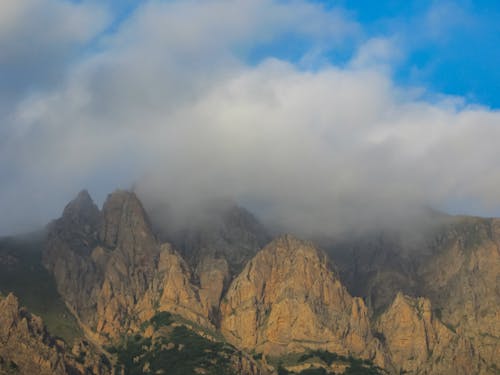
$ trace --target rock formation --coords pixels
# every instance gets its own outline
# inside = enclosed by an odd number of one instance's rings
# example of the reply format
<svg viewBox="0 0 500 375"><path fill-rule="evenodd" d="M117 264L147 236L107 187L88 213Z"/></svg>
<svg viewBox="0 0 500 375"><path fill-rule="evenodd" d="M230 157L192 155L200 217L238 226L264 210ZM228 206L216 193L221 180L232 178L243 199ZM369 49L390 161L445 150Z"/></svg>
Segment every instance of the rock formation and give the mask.
<svg viewBox="0 0 500 375"><path fill-rule="evenodd" d="M332 269L325 255L318 251L311 243L299 240L287 234L275 240L258 253L231 285L221 305L221 331L233 344L246 349L251 349L273 355L293 351L298 352L310 349L322 349L342 354L351 354L361 357L375 359L377 363L384 365L386 360L379 348L379 343L371 334L367 308L361 299L351 297Z"/></svg>
<svg viewBox="0 0 500 375"><path fill-rule="evenodd" d="M470 338L474 348L479 354L482 360L490 366L500 369L500 220L465 217L460 217L444 229L436 240L433 256L424 262L419 270L423 285L422 294L429 297L443 321L461 336Z"/></svg>
<svg viewBox="0 0 500 375"><path fill-rule="evenodd" d="M63 296L68 306L75 311L82 321L92 325L95 320L95 307L97 303L98 291L96 286L101 285L103 281L103 268L91 260L91 253L97 244L101 219L100 212L86 191L81 191L76 198L65 207L62 217L49 225L48 237L43 255L43 262L46 268L54 275L59 293Z"/></svg>
<svg viewBox="0 0 500 375"><path fill-rule="evenodd" d="M418 225L414 229L415 233L411 234L405 232L354 238L330 244L330 253L341 268L341 274L349 289L367 300L373 316L378 316L391 306L394 299L399 292L415 297L426 296L432 305L434 316L462 338L466 338L477 355L470 360L483 364L481 371L490 371L494 374L500 366L500 331L500 220L471 217L456 217L433 213L425 219L432 223L423 230Z"/></svg>
<svg viewBox="0 0 500 375"><path fill-rule="evenodd" d="M204 310L195 287L189 283L191 276L188 267L178 254L167 244L161 245L154 236L147 215L134 193L119 190L109 196L100 212L85 191L66 207L61 218L53 223L50 228L44 258L45 265L54 275L59 291L70 307L89 330L98 334L100 340L106 338L111 339L129 331L137 330L141 323L152 316L157 311L168 310L186 315L190 319L206 325L208 312Z"/></svg>
<svg viewBox="0 0 500 375"><path fill-rule="evenodd" d="M433 314L430 301L424 298L412 298L399 293L388 310L381 315L374 328L382 334L383 341L387 348L392 362L400 373L421 374L465 375L483 373L482 364L470 341L464 337L460 336L447 327L438 319Z"/></svg>
<svg viewBox="0 0 500 375"><path fill-rule="evenodd" d="M57 374L66 374L63 350L47 333L40 318L31 315L25 310L20 307L16 298L11 293L5 298L0 298L0 356L4 368L17 369L22 373Z"/></svg>
<svg viewBox="0 0 500 375"><path fill-rule="evenodd" d="M18 299L14 295L10 294L4 298L0 296L0 373L5 374L13 373L22 374L61 375L72 374L77 375L91 373L97 375L111 374L110 364L98 357L89 356L84 361L83 356L77 358L67 353L65 343L50 336L40 318L31 314L25 309L19 306ZM90 353L89 347L84 353Z"/></svg>
<svg viewBox="0 0 500 375"><path fill-rule="evenodd" d="M100 212L84 190L65 209L61 218L50 224L43 262L55 278L58 290L85 330L88 337L102 344L116 343L119 337L140 332L141 326L159 312L166 311L212 332L218 328L228 341L240 349L261 354L265 365L266 359L288 353L320 349L343 355L371 360L391 373L405 371L409 374L495 374L500 367L500 220L491 219L439 217L438 224L427 228L425 234L412 236L405 234L404 241L387 235L378 239L332 241L329 251L340 270L333 267L326 255L312 244L287 235L279 237L258 251L268 237L258 222L244 210L231 205L178 232L158 236L138 198L131 192L117 191L109 196ZM85 352L81 344L75 352ZM340 282L344 276L347 288Z"/></svg>
<svg viewBox="0 0 500 375"><path fill-rule="evenodd" d="M165 235L165 238L171 239L192 268L197 281L200 287L200 295L212 313L212 319L217 322L218 307L222 296L232 279L238 275L249 260L269 241L269 237L263 226L257 221L253 215L243 208L226 201L216 201L201 207L200 211L184 229Z"/></svg>

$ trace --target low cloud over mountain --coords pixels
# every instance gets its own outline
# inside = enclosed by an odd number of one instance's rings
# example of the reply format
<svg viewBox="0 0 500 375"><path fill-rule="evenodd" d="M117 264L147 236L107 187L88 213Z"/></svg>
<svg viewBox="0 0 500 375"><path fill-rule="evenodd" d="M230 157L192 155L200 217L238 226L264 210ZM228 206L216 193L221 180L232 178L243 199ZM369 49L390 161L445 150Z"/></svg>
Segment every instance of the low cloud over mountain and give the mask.
<svg viewBox="0 0 500 375"><path fill-rule="evenodd" d="M499 167L500 112L459 97L445 96L423 87L406 86L394 78L394 67L405 59L404 36L370 35L353 14L341 9L329 9L311 2L237 1L148 1L117 17L110 3L100 4L85 1L80 4L44 0L45 5L56 10L41 17L28 18L41 4L25 0L17 2L19 11L6 4L0 5L0 14L8 13L25 21L33 18L32 32L44 40L30 48L18 49L27 31L16 22L1 23L0 45L9 47L8 59L0 59L0 68L11 76L0 82L0 96L15 93L0 110L0 209L5 213L0 220L0 232L5 233L29 229L55 215L74 192L86 185L100 201L118 185L129 187L134 183L147 206L166 201L179 216L206 198L230 198L250 208L269 223L298 232L332 232L381 220L397 221L400 214L421 206L488 215L500 213ZM43 74L54 55L59 70L50 75ZM44 28L67 16L73 21L58 27ZM335 60L330 57L340 51L350 51L347 59Z"/></svg>

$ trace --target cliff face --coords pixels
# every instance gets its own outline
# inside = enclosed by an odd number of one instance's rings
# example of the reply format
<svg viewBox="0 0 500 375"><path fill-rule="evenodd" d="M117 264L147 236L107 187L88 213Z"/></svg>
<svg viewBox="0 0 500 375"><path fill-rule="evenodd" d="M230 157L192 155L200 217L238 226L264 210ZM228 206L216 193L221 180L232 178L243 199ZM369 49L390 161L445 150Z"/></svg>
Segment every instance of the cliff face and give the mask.
<svg viewBox="0 0 500 375"><path fill-rule="evenodd" d="M486 363L500 368L500 220L464 217L458 219L454 224L445 228L435 245L436 250L432 257L419 268L424 287L422 293L430 298L441 318L461 336L469 338L474 348Z"/></svg>
<svg viewBox="0 0 500 375"><path fill-rule="evenodd" d="M231 280L239 274L247 262L269 241L269 237L263 226L257 221L253 215L243 208L228 202L213 202L205 207L200 208L200 212L184 229L166 236L171 239L193 270L195 278L200 287L200 296L206 305L211 311L212 319L216 322L218 318L218 307L223 294L227 289Z"/></svg>
<svg viewBox="0 0 500 375"><path fill-rule="evenodd" d="M54 275L59 293L63 296L67 304L72 310L77 312L82 321L90 323L95 321L95 308L98 296L96 286L103 283L103 268L91 260L91 254L99 239L99 233L101 218L99 211L86 191L82 191L76 198L65 207L62 217L49 225L49 230L42 260L46 268Z"/></svg>
<svg viewBox="0 0 500 375"><path fill-rule="evenodd" d="M432 224L422 231L422 225L414 227L414 234L406 232L396 233L338 241L330 247L330 253L341 268L341 273L349 290L361 296L368 302L372 315L377 316L392 306L392 302L399 292L415 297L424 296L432 303L433 316L442 322L460 337L467 339L477 356L472 359L493 373L499 367L500 349L500 271L500 220L471 217L455 217L442 215L434 216L425 217Z"/></svg>
<svg viewBox="0 0 500 375"><path fill-rule="evenodd" d="M243 211L235 208L219 212L213 219L176 234L172 239L181 252L177 252L171 243L159 241L140 202L132 192L118 191L109 196L101 212L84 191L66 207L61 218L50 225L43 261L54 276L60 293L86 330L86 334L101 343L114 343L123 335L134 335L159 312L168 311L212 331L218 329L236 347L274 357L287 353L318 349L370 360L392 373L404 371L410 374L494 374L500 366L500 220L469 218L448 218L427 234L405 247L395 240L350 242L354 246L342 254L331 252L340 265L341 273L334 269L326 255L307 242L285 235L257 250L266 237L260 225ZM341 281L341 275L346 276L348 286L364 298L353 297Z"/></svg>
<svg viewBox="0 0 500 375"><path fill-rule="evenodd" d="M86 192L80 193L78 197L67 206L61 218L52 224L43 258L46 266L54 275L60 293L84 325L97 334L99 339L107 338L112 339L126 332L136 330L144 320L154 315L156 311L169 310L184 314L191 319L206 325L207 313L200 302L196 288L189 283L191 277L188 267L176 252L167 244L161 245L154 236L146 214L135 194L124 191L116 191L108 197L100 213Z"/></svg>
<svg viewBox="0 0 500 375"><path fill-rule="evenodd" d="M54 340L47 333L41 321L38 317L30 315L27 311L21 309L16 298L11 294L4 298L0 298L0 357L5 369L17 370L22 373L57 374L66 374L66 368L62 348L58 346Z"/></svg>
<svg viewBox="0 0 500 375"><path fill-rule="evenodd" d="M102 359L89 356L79 362L72 355L67 353L64 342L51 337L47 331L41 319L35 315L30 314L27 310L19 306L17 298L10 294L4 298L0 296L0 373L54 375L76 374L74 375L89 373L100 375L110 374L111 370L109 364L101 362ZM85 353L90 352L87 347Z"/></svg>
<svg viewBox="0 0 500 375"><path fill-rule="evenodd" d="M145 213L140 203L132 193L120 191L110 195L104 205L102 213L102 223L99 236L100 246L95 248L90 259L95 258L103 267L103 281L98 292L97 305L97 321L96 331L112 336L129 323L130 317L134 316L137 303L144 295L153 279L160 252L160 249L153 236Z"/></svg>
<svg viewBox="0 0 500 375"><path fill-rule="evenodd" d="M384 358L379 349L379 343L371 334L367 308L361 299L351 297L329 264L325 255L316 250L311 243L298 240L288 235L274 240L256 255L232 283L221 305L221 329L223 334L237 346L274 355L292 351L299 352L308 349L322 349L342 354L351 354L367 358L375 358L377 363L384 364Z"/></svg>
<svg viewBox="0 0 500 375"><path fill-rule="evenodd" d="M383 313L375 325L375 329L381 333L389 355L396 369L402 373L419 374L453 374L460 375L484 373L483 366L477 353L469 340L455 333L434 316L430 301L424 298L412 298L399 293L387 311Z"/></svg>

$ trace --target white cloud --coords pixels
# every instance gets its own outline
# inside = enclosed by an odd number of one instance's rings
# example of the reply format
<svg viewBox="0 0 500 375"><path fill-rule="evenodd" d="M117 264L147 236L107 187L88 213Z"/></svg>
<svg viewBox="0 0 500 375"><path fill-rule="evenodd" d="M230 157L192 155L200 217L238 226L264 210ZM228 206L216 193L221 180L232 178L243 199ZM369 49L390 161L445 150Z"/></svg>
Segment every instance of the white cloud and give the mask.
<svg viewBox="0 0 500 375"><path fill-rule="evenodd" d="M350 67L359 69L374 68L390 69L390 68L404 58L400 47L394 38L390 39L381 37L376 37L368 40L361 45L360 46L355 56L350 60Z"/></svg>
<svg viewBox="0 0 500 375"><path fill-rule="evenodd" d="M34 90L38 90L48 87L52 87L57 83L62 81L66 73L66 68L72 59L79 53L78 48L82 47L100 32L108 22L109 17L105 10L97 5L89 3L77 4L61 0L16 0L0 2L0 70L2 77L0 88L0 116L5 116L20 98Z"/></svg>
<svg viewBox="0 0 500 375"><path fill-rule="evenodd" d="M449 201L471 200L488 211L500 209L500 197L495 193L500 180L496 161L500 155L494 141L500 137L500 113L483 108L473 108L445 97L425 100L410 89L396 86L384 68L399 56L391 40L373 38L360 45L354 59L343 68L327 65L311 72L290 63L273 58L251 66L240 57L241 50L294 33L310 37L313 49L357 37L359 27L336 11L329 13L306 2L220 1L147 2L118 31L100 42L101 50L75 65L61 87L31 95L18 104L15 114L3 124L10 137L0 150L1 191L0 208L15 213L0 220L0 228L13 229L15 221L25 223L34 206L40 208L40 219L55 214L75 191L86 186L102 200L105 190L140 180L139 189L148 201L168 199L180 211L206 197L229 196L241 202L252 204L267 220L295 230L333 231L380 220L381 216L408 214L407 208L422 204L444 206Z"/></svg>

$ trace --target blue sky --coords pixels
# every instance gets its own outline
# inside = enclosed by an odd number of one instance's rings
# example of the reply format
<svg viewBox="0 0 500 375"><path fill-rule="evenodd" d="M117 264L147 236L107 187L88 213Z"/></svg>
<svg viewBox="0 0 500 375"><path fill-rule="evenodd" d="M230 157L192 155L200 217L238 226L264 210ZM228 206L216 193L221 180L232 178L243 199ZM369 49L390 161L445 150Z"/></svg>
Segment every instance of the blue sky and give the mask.
<svg viewBox="0 0 500 375"><path fill-rule="evenodd" d="M376 37L396 37L404 50L404 57L393 66L393 78L402 85L423 86L435 92L464 97L469 101L494 108L500 108L500 43L500 2L493 0L410 0L406 1L390 0L373 1L369 0L350 1L346 0L311 0L310 2L322 5L326 9L341 8L348 17L360 24L365 38ZM263 58L274 56L292 61L298 61L311 46L311 40L295 35L284 35L270 44L257 45L254 50L244 52L249 61L256 62ZM114 32L121 23L126 21L143 2L135 0L107 0L114 21L109 24L105 32ZM355 45L347 43L341 47L337 45L329 51L325 51L325 56L334 64L341 64L349 60L355 51ZM433 10L437 10L432 31L426 19ZM76 3L83 3L83 0L75 0Z"/></svg>
<svg viewBox="0 0 500 375"><path fill-rule="evenodd" d="M312 3L321 4L325 9L340 8L353 20L361 25L364 37L396 37L404 47L404 57L393 66L393 78L402 85L423 86L435 92L464 97L470 101L493 108L500 108L500 37L500 2L493 0L413 0L406 1L390 0L373 1L369 0L350 1L345 0L311 0ZM251 51L246 51L246 56L250 62L257 62L266 57L273 56L292 61L298 61L311 46L311 40L293 35L285 35L268 45L260 45ZM113 12L115 22L106 31L112 31L129 17L141 5L141 1L131 0L116 1L110 0L109 4ZM341 64L351 59L356 47L352 44L347 43L324 53L333 64ZM430 32L426 19L433 10L437 10L433 26L436 30Z"/></svg>
<svg viewBox="0 0 500 375"><path fill-rule="evenodd" d="M446 0L437 1L215 0L73 0L20 0L0 2L0 211L15 213L0 218L0 234L26 230L56 217L69 199L86 187L100 204L114 188L136 186L147 204L165 200L182 212L204 199L227 197L259 209L263 219L293 230L329 232L353 225L366 225L387 217L398 218L416 207L429 206L451 212L500 216L500 147L500 70L500 3L496 1Z"/></svg>
<svg viewBox="0 0 500 375"><path fill-rule="evenodd" d="M402 85L423 86L433 91L451 95L463 96L472 102L500 109L500 2L493 0L467 0L441 1L419 0L408 1L388 0L373 1L367 0L352 1L342 0L313 0L328 9L339 6L354 20L360 23L365 38L374 37L394 37L400 39L401 47L404 52L403 59L393 66L393 78ZM302 53L310 47L308 41L303 39L284 38L277 43L262 51L258 51L260 57L268 54L290 59L299 59ZM336 64L344 62L350 58L356 47L348 44L339 49L337 45L328 55L332 63ZM427 19L432 11L437 11L432 26L436 30L431 30Z"/></svg>

